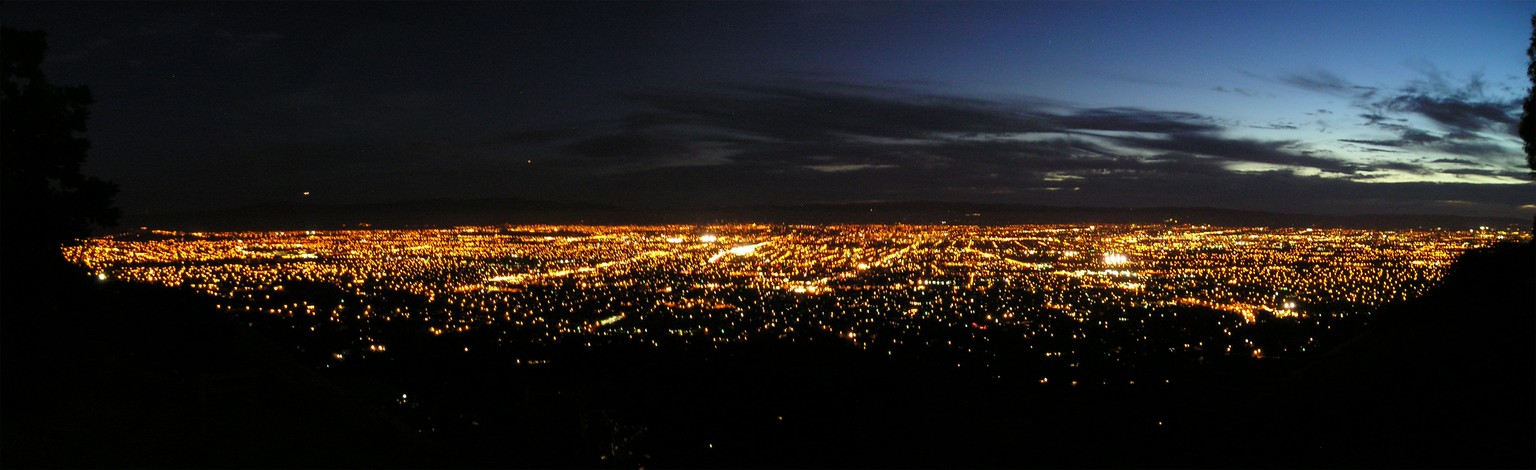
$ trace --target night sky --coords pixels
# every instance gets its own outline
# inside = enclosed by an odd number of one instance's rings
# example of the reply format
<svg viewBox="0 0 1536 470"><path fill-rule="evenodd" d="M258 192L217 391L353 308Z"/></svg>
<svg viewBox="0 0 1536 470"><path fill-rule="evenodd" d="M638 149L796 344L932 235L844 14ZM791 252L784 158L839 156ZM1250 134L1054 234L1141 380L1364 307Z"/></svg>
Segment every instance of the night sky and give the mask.
<svg viewBox="0 0 1536 470"><path fill-rule="evenodd" d="M1517 134L1533 5L1527 2L843 2L560 3L4 3L0 15L7 27L47 30L50 50L44 69L55 84L89 84L96 97L88 134L94 145L86 171L120 184L119 204L128 215L225 208L277 201L336 203L492 197L664 207L869 201L960 201L1120 207L1201 206L1306 213L1437 213L1531 217L1536 205Z"/></svg>

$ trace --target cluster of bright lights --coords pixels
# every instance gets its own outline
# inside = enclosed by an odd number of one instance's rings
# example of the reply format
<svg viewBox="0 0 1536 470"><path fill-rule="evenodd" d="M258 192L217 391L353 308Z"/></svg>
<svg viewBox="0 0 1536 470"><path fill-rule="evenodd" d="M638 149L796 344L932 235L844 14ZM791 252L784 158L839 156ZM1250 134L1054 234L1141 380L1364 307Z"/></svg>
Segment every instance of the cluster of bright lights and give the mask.
<svg viewBox="0 0 1536 470"><path fill-rule="evenodd" d="M680 342L724 343L767 338L791 341L830 338L886 352L946 350L991 361L1001 340L1023 341L1050 361L1122 360L1125 355L1086 350L1089 338L1127 338L1171 354L1249 354L1262 346L1264 357L1279 357L1314 344L1311 337L1276 339L1248 331L1271 321L1297 322L1305 332L1325 331L1337 320L1424 292L1458 253L1520 232L1312 230L1178 226L1015 226L723 226L491 227L404 231L188 233L159 232L93 239L66 250L67 257L104 279L188 287L215 298L223 310L280 317L299 331L357 331L355 345L339 357L356 358L388 353L383 340L400 327L442 338L489 331L504 344L622 341L653 345ZM333 285L340 297L310 298L298 286Z"/></svg>

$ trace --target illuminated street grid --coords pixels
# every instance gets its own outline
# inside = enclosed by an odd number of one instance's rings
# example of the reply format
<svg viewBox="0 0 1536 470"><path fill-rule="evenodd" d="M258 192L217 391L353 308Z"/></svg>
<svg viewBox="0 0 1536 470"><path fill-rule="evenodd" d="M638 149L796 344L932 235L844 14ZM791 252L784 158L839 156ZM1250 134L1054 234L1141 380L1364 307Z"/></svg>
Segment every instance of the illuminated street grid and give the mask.
<svg viewBox="0 0 1536 470"><path fill-rule="evenodd" d="M847 342L878 354L911 355L954 362L956 367L997 368L1020 362L1051 370L1132 370L1140 363L1201 362L1214 357L1258 358L1291 355L1319 343L1336 325L1358 325L1374 307L1423 294L1461 251L1522 235L1513 231L1395 231L1229 228L1170 225L1108 226L670 226L516 226L418 230L204 233L150 231L93 239L65 251L70 260L94 270L103 281L131 281L189 288L214 297L222 310L277 319L292 331L331 335L327 351L310 351L333 361L388 357L392 341L417 337L512 349L537 352L529 346L564 344L717 345L750 340ZM1069 372L1057 380L1100 377ZM533 353L526 362L546 362Z"/></svg>

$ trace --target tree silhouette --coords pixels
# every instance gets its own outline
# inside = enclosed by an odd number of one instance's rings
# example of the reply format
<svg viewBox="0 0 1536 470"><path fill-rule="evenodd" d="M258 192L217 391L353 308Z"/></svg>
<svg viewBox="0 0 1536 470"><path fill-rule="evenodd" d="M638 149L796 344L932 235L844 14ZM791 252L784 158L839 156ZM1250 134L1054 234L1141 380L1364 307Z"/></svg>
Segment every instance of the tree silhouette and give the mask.
<svg viewBox="0 0 1536 470"><path fill-rule="evenodd" d="M0 211L0 263L8 286L24 274L40 268L63 265L59 247L87 235L93 226L115 225L119 212L111 202L117 190L114 184L80 173L91 142L83 137L88 117L88 106L94 101L86 86L57 86L48 82L40 67L47 48L45 32L2 28L0 32L0 72L4 77L0 99L0 126L4 129L0 142Z"/></svg>
<svg viewBox="0 0 1536 470"><path fill-rule="evenodd" d="M1536 180L1536 15L1531 16L1532 31L1531 42L1527 50L1528 60L1527 75L1531 82L1531 87L1524 102L1523 113L1519 129L1519 133L1524 142L1524 148L1532 178Z"/></svg>

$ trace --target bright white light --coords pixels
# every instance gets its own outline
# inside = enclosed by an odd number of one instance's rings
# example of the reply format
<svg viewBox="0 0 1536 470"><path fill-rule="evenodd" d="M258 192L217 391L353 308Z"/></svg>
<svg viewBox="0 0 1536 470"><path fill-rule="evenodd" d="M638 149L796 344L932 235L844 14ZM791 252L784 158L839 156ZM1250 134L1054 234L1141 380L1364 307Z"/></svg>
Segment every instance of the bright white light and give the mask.
<svg viewBox="0 0 1536 470"><path fill-rule="evenodd" d="M1106 254L1103 259L1104 263L1108 265L1118 265L1127 263L1129 261L1127 256L1123 254L1113 254Z"/></svg>
<svg viewBox="0 0 1536 470"><path fill-rule="evenodd" d="M683 242L686 240L682 237L667 237L666 240L669 243L674 244L678 244Z"/></svg>
<svg viewBox="0 0 1536 470"><path fill-rule="evenodd" d="M715 263L720 259L727 255L745 256L753 253L757 248L770 243L771 242L763 242L758 244L737 246L719 252L712 256L708 261L710 263Z"/></svg>
<svg viewBox="0 0 1536 470"><path fill-rule="evenodd" d="M717 241L717 237L712 234L706 234L699 238L700 242L705 243L713 243Z"/></svg>
<svg viewBox="0 0 1536 470"><path fill-rule="evenodd" d="M106 273L100 273L96 276L99 281L105 281L109 278L108 277Z"/></svg>

